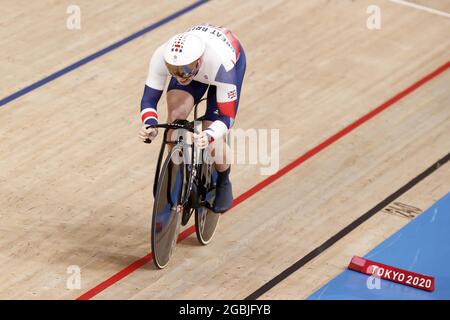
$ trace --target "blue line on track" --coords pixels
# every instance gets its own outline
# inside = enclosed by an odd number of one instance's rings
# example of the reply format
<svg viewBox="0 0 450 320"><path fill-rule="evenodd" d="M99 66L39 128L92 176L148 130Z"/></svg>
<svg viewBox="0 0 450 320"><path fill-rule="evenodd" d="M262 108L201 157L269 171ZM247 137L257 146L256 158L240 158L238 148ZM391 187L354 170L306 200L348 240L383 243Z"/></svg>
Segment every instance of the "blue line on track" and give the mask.
<svg viewBox="0 0 450 320"><path fill-rule="evenodd" d="M185 14L208 2L210 0L199 0L191 5L165 18L125 38L82 59L28 86L0 100L0 107L32 91L64 75L116 49L141 36Z"/></svg>

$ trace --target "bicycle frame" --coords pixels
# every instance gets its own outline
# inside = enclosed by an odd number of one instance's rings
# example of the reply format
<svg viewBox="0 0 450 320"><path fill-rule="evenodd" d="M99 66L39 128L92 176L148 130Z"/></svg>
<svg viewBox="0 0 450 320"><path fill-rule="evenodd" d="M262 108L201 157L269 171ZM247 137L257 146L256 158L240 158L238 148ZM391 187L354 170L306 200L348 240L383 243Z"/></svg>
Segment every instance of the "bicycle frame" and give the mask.
<svg viewBox="0 0 450 320"><path fill-rule="evenodd" d="M204 117L197 117L198 106L201 102L206 100L206 98L203 98L194 105L194 120L190 122L187 120L178 120L173 123L167 124L160 124L146 127L149 128L165 128L163 139L163 141L161 145L156 168L153 187L153 194L155 197L157 188L157 184L160 174L161 167L166 147L166 145L171 144L176 145L183 142L180 136L177 141L171 141L167 140L167 136L170 129L183 129L193 133L196 131L194 125L196 121L202 121ZM191 156L191 162L194 167L198 162L196 158L200 152L193 145ZM192 181L189 181L189 192L192 185ZM151 143L151 141L147 139L146 143ZM192 177L196 175L193 173Z"/></svg>

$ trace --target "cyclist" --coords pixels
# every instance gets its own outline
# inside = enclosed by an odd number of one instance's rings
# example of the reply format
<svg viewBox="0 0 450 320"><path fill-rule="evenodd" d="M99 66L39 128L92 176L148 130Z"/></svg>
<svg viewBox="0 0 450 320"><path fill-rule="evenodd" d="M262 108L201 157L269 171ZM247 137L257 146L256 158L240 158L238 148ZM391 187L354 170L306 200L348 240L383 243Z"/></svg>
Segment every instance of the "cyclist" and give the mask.
<svg viewBox="0 0 450 320"><path fill-rule="evenodd" d="M163 92L167 77L171 76L167 90L168 122L187 119L195 103L199 101L207 91L207 109L204 117L203 126L204 130L198 134L194 134L194 141L202 150L209 145L213 152L216 146L224 146L222 153L226 159L227 144L218 142L225 142L227 134L233 125L238 108L242 85L246 68L246 59L244 51L237 37L230 31L225 28L209 24L202 24L193 27L183 33L177 34L156 50L151 59L143 96L141 102L141 119L143 123L138 136L144 141L148 139L152 140L157 136L158 130L154 128L147 129L147 125L154 125L158 123L157 105ZM218 173L216 192L216 197L213 210L218 213L225 213L233 204L232 186L229 178L230 164L226 161L218 161L216 156L215 167Z"/></svg>

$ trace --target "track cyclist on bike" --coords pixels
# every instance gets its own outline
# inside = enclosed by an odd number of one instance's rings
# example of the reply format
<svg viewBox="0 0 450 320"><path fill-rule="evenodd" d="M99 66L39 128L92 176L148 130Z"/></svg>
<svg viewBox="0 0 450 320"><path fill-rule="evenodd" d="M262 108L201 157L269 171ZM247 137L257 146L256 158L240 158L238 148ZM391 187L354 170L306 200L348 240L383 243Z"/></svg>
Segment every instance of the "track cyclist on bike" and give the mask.
<svg viewBox="0 0 450 320"><path fill-rule="evenodd" d="M208 24L203 24L192 27L188 31L176 35L156 50L151 59L143 96L141 102L141 119L143 124L139 132L139 137L144 141L148 139L152 140L157 136L158 130L153 128L145 129L150 125L158 124L157 104L163 92L167 77L172 76L167 89L168 123L187 119L195 103L199 101L207 91L207 108L203 121L203 132L194 135L194 142L198 147L204 149L209 145L213 153L216 146L223 146L224 160L229 151L226 143L216 143L220 140L225 142L227 134L233 125L238 108L242 85L246 68L246 59L244 51L239 41L232 32L222 27ZM230 170L230 164L216 159L215 166L218 173L216 192L216 197L213 208L214 212L225 213L233 204L232 186L229 178Z"/></svg>

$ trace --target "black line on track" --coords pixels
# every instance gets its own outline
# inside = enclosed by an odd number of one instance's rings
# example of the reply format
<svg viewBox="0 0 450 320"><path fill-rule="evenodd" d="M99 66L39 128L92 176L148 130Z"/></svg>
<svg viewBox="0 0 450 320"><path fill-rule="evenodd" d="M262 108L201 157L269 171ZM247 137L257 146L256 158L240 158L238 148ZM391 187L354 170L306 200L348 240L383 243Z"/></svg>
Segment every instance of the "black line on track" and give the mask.
<svg viewBox="0 0 450 320"><path fill-rule="evenodd" d="M361 216L352 222L333 236L327 240L321 245L310 252L305 256L286 269L245 298L244 300L255 300L278 284L329 248L341 239L384 208L390 203L408 191L417 184L450 160L450 152L448 154L400 188Z"/></svg>

